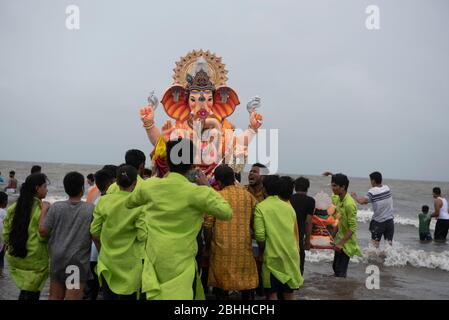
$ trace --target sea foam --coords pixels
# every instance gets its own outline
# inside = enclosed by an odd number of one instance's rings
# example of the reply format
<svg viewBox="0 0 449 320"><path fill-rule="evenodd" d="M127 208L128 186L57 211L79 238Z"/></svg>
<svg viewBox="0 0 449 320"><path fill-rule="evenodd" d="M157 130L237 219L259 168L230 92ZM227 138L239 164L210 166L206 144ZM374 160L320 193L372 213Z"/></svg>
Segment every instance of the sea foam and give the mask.
<svg viewBox="0 0 449 320"><path fill-rule="evenodd" d="M368 264L374 262L380 263L389 267L397 267L409 265L418 268L439 269L449 271L449 251L437 252L427 252L423 250L418 250L407 247L396 241L391 245L393 246L387 245L383 248L377 249L370 245L370 246L362 249L362 257L354 256L350 261L354 263L361 263ZM317 263L318 262L333 262L334 253L333 250L314 250L306 251L306 261Z"/></svg>

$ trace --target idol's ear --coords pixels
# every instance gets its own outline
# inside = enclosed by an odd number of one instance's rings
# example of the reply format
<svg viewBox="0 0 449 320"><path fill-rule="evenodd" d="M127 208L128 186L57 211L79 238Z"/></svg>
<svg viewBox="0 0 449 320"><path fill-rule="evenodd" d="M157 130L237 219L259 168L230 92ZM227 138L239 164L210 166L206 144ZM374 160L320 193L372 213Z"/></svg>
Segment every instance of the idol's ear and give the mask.
<svg viewBox="0 0 449 320"><path fill-rule="evenodd" d="M212 109L213 113L222 121L225 118L231 115L234 111L236 107L240 102L236 93L233 89L225 86L221 86L216 89L214 95L214 103Z"/></svg>
<svg viewBox="0 0 449 320"><path fill-rule="evenodd" d="M168 116L176 120L181 122L186 120L190 113L190 109L188 105L187 96L185 88L179 85L175 84L167 89L164 94L161 102Z"/></svg>

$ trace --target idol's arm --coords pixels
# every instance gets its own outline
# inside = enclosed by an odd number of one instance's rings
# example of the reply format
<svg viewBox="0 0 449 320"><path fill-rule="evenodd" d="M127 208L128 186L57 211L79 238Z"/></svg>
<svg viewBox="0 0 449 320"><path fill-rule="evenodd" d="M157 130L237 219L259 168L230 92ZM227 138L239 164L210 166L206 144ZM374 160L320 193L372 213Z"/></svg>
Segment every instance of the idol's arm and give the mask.
<svg viewBox="0 0 449 320"><path fill-rule="evenodd" d="M258 129L259 129L262 124L263 116L255 111L250 112L250 119L248 129L245 130L241 136L237 137L238 145L242 147L246 156L246 154L248 149L248 147L252 140L257 134Z"/></svg>
<svg viewBox="0 0 449 320"><path fill-rule="evenodd" d="M149 106L146 106L140 109L140 116L143 123L143 126L152 145L154 146L157 144L158 140L161 135L160 130L155 126L154 119L154 111L153 107Z"/></svg>

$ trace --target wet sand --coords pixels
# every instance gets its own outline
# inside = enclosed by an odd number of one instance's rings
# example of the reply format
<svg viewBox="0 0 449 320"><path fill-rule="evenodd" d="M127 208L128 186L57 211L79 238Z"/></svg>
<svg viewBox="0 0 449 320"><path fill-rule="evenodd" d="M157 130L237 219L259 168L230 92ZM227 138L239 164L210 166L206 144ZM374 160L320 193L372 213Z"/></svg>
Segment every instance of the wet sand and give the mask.
<svg viewBox="0 0 449 320"><path fill-rule="evenodd" d="M304 278L305 278L304 284L296 293L296 299L301 300L374 300L397 299L449 299L449 278L446 271L436 269L432 270L412 267L408 266L402 267L385 267L379 264L375 264L379 267L380 275L380 289L367 289L365 282L368 275L366 271L367 264L350 263L347 279L335 278L332 274L332 266L331 262L322 262L318 263L306 262ZM0 300L17 300L19 291L11 279L7 269L4 269L4 278L0 278ZM48 300L49 281L48 280L41 294L41 300Z"/></svg>

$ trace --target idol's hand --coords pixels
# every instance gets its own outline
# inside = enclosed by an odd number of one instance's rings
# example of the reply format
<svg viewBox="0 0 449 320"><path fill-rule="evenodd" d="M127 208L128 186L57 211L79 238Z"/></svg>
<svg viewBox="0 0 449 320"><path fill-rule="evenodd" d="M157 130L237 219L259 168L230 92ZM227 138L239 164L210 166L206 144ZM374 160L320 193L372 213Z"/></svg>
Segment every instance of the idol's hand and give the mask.
<svg viewBox="0 0 449 320"><path fill-rule="evenodd" d="M250 114L250 122L249 127L254 130L256 130L262 125L263 117L263 116L255 111L252 111Z"/></svg>
<svg viewBox="0 0 449 320"><path fill-rule="evenodd" d="M140 109L140 116L143 123L153 122L154 120L154 110L152 106L145 106Z"/></svg>
<svg viewBox="0 0 449 320"><path fill-rule="evenodd" d="M168 141L170 140L170 136L173 131L175 128L170 120L167 120L163 126L162 127L162 135L163 135L165 140Z"/></svg>

